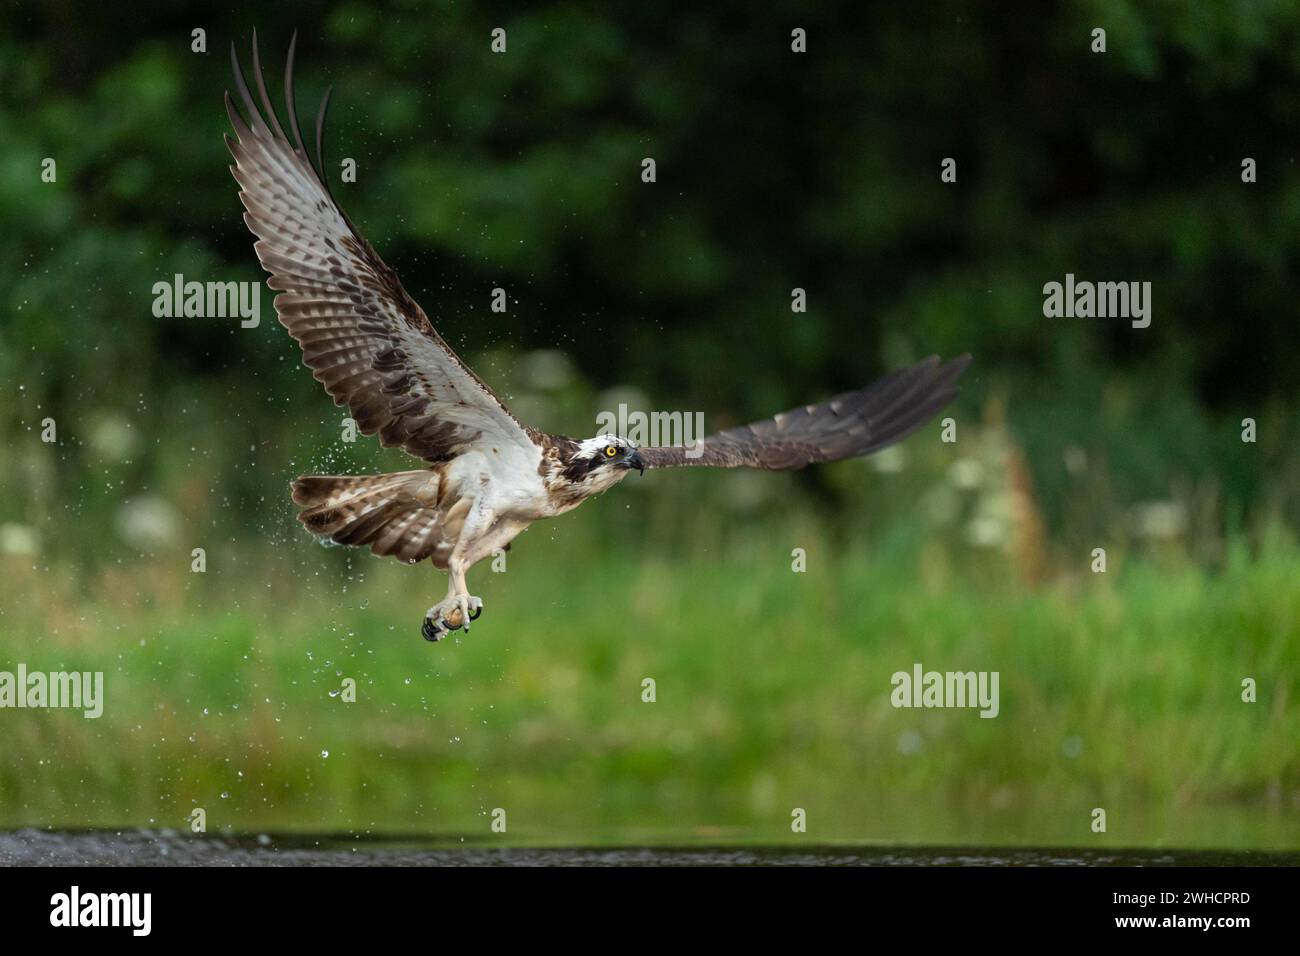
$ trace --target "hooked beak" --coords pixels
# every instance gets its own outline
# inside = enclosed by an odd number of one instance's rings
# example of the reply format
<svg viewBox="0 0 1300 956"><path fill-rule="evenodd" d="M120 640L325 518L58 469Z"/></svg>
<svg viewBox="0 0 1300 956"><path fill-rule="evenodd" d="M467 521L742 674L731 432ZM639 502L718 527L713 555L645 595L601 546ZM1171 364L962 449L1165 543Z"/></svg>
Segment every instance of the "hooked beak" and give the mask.
<svg viewBox="0 0 1300 956"><path fill-rule="evenodd" d="M642 476L644 473L644 464L637 451L633 451L624 461L625 466L629 469L635 468Z"/></svg>

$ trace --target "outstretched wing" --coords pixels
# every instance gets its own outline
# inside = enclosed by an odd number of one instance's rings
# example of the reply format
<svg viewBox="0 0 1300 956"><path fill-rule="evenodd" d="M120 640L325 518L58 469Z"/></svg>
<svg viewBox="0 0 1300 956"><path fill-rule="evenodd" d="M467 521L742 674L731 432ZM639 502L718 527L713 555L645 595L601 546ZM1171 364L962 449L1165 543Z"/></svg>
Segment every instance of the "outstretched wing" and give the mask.
<svg viewBox="0 0 1300 956"><path fill-rule="evenodd" d="M363 435L379 434L382 445L403 447L409 453L430 462L447 460L474 446L537 456L536 432L520 424L480 379L454 353L400 283L334 201L324 180L321 144L329 92L320 106L316 127L317 164L313 165L304 147L294 105L292 75L295 39L289 50L284 80L288 123L296 144L290 143L267 94L253 34L253 69L262 110L254 103L232 44L231 54L236 86L248 119L241 117L227 91L225 102L237 139L225 138L236 163L231 170L240 187L247 226L259 240L254 247L269 276L268 285L280 293L274 301L279 319L301 346L304 361L339 406L346 405Z"/></svg>
<svg viewBox="0 0 1300 956"><path fill-rule="evenodd" d="M684 446L642 448L637 451L646 468L687 466L748 467L773 470L796 469L811 464L870 454L905 438L931 418L957 394L956 381L970 363L970 355L964 355L943 364L934 355L913 367L893 372L864 389L845 393L819 404L795 408L765 420L709 435L694 448Z"/></svg>

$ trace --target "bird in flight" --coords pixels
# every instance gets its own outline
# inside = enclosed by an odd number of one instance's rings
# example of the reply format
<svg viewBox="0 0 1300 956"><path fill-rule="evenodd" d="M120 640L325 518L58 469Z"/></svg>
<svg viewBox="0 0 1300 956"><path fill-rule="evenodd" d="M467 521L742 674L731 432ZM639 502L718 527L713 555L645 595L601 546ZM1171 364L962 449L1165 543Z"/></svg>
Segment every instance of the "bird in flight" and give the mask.
<svg viewBox="0 0 1300 956"><path fill-rule="evenodd" d="M414 471L356 476L303 475L290 483L302 525L320 537L413 564L427 559L449 575L447 595L426 613L421 633L433 642L477 619L484 603L467 589L466 574L476 562L499 552L534 521L561 515L619 483L630 471L685 466L782 470L870 454L906 438L952 400L969 355L941 363L935 356L887 375L866 388L703 437L693 445L638 447L618 435L604 434L580 440L548 434L518 421L483 381L457 356L333 198L325 178L322 142L328 90L317 115L314 165L303 142L292 93L295 40L289 46L285 75L286 134L267 94L254 33L252 64L258 99L255 103L232 44L232 69L243 116L227 91L224 102L236 137L225 136L256 254L268 274L278 318L301 347L304 362L339 406L346 406L362 434L378 436L382 446L398 446L424 464Z"/></svg>

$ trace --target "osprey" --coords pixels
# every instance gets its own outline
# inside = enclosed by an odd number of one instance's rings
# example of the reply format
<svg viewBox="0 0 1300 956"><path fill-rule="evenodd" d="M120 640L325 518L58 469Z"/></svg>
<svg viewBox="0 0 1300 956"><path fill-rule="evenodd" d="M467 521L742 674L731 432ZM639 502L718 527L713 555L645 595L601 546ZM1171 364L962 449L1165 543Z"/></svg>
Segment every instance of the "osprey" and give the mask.
<svg viewBox="0 0 1300 956"><path fill-rule="evenodd" d="M278 318L302 348L303 360L339 406L346 406L363 435L377 434L382 446L399 446L425 465L413 471L361 476L302 475L290 483L302 524L318 536L414 564L426 559L449 576L447 595L426 613L422 634L433 642L478 618L484 603L467 589L466 574L475 563L507 547L531 522L560 515L620 482L631 470L692 466L781 470L869 454L906 438L952 399L969 355L942 364L934 357L886 376L868 387L708 436L692 446L640 447L610 433L581 440L545 433L518 421L479 377L459 359L333 198L324 176L322 141L328 90L316 119L316 163L306 151L295 111L292 76L296 35L289 48L284 81L288 136L267 95L254 34L252 66L261 109L255 104L232 44L233 78L247 118L240 115L228 91L224 101L237 138L225 137L256 253L268 274Z"/></svg>

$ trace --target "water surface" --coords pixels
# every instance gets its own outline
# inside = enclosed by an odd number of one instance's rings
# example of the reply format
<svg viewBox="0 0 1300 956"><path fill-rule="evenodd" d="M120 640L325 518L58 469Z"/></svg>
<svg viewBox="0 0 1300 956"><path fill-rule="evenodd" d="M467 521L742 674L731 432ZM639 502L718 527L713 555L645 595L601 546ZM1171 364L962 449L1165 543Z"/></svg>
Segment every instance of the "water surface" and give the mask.
<svg viewBox="0 0 1300 956"><path fill-rule="evenodd" d="M140 830L73 832L26 830L0 834L0 865L53 866L69 865L188 866L843 866L1033 866L1062 867L1165 866L1300 866L1300 853L1207 850L1119 849L855 846L783 847L699 847L519 848L466 845L450 847L418 837L356 839L333 835L198 836L169 831Z"/></svg>

